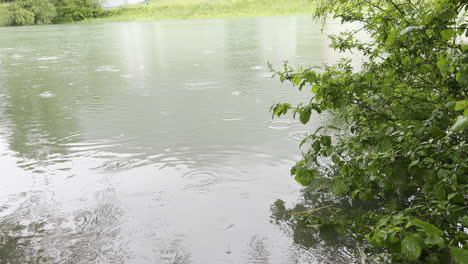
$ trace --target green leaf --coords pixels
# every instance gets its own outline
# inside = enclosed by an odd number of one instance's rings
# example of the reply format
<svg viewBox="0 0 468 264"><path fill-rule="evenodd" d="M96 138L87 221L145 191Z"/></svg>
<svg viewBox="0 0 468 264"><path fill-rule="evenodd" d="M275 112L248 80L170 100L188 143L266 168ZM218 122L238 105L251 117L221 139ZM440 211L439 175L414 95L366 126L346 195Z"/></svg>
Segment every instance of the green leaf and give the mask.
<svg viewBox="0 0 468 264"><path fill-rule="evenodd" d="M296 171L296 173L295 180L301 184L301 185L306 186L310 185L313 180L315 173L315 171L303 167Z"/></svg>
<svg viewBox="0 0 468 264"><path fill-rule="evenodd" d="M336 195L342 195L346 193L349 189L349 185L344 182L345 181L339 180L333 184L333 190Z"/></svg>
<svg viewBox="0 0 468 264"><path fill-rule="evenodd" d="M404 256L406 256L410 261L414 261L418 259L421 254L422 250L421 242L422 242L421 238L416 234L412 234L407 236L406 236L401 243L401 250Z"/></svg>
<svg viewBox="0 0 468 264"><path fill-rule="evenodd" d="M425 15L424 20L424 24L426 24L426 25L432 22L433 18L432 17L432 13L429 13Z"/></svg>
<svg viewBox="0 0 468 264"><path fill-rule="evenodd" d="M313 142L312 145L312 149L317 152L320 151L321 147L320 141L318 140L317 140Z"/></svg>
<svg viewBox="0 0 468 264"><path fill-rule="evenodd" d="M373 239L378 243L381 244L387 239L388 235L388 233L384 230L380 229L375 232L374 233Z"/></svg>
<svg viewBox="0 0 468 264"><path fill-rule="evenodd" d="M437 253L435 254L434 253L430 254L430 255L426 257L427 264L440 264L440 261Z"/></svg>
<svg viewBox="0 0 468 264"><path fill-rule="evenodd" d="M310 108L306 108L302 110L300 114L300 122L303 124L305 124L309 122L311 114L311 110Z"/></svg>
<svg viewBox="0 0 468 264"><path fill-rule="evenodd" d="M429 134L434 138L436 138L440 137L445 136L445 132L441 129L438 127L429 127L428 130Z"/></svg>
<svg viewBox="0 0 468 264"><path fill-rule="evenodd" d="M332 161L336 164L337 164L341 161L340 157L336 154L333 154L331 157Z"/></svg>
<svg viewBox="0 0 468 264"><path fill-rule="evenodd" d="M450 253L452 257L453 260L458 264L468 264L468 251L462 248L452 247L450 247Z"/></svg>
<svg viewBox="0 0 468 264"><path fill-rule="evenodd" d="M453 19L457 16L457 12L455 10L451 9L447 9L441 13L439 17L443 20L446 21Z"/></svg>
<svg viewBox="0 0 468 264"><path fill-rule="evenodd" d="M438 186L435 186L433 190L433 195L436 199L441 200L445 200L447 197L447 195L445 191L442 187Z"/></svg>
<svg viewBox="0 0 468 264"><path fill-rule="evenodd" d="M458 77L457 80L462 87L468 87L468 68L467 66L463 66L458 73Z"/></svg>
<svg viewBox="0 0 468 264"><path fill-rule="evenodd" d="M442 230L435 226L429 223L417 218L413 218L415 219L410 220L407 226L409 226L408 227L413 225L419 227L426 233L432 235L442 236L444 233Z"/></svg>
<svg viewBox="0 0 468 264"><path fill-rule="evenodd" d="M391 31L389 35L388 36L386 43L389 46L391 46L394 42L396 38L400 32L400 30L398 29Z"/></svg>
<svg viewBox="0 0 468 264"><path fill-rule="evenodd" d="M446 29L442 30L440 34L441 34L442 38L445 40L449 40L455 35L455 31L452 29Z"/></svg>
<svg viewBox="0 0 468 264"><path fill-rule="evenodd" d="M455 123L451 128L453 131L458 132L462 131L467 127L468 123L468 117L464 116L458 116L458 117Z"/></svg>
<svg viewBox="0 0 468 264"><path fill-rule="evenodd" d="M322 145L326 146L330 146L331 144L331 138L332 137L328 136L324 135L326 136L321 136L320 139L320 143L321 141Z"/></svg>
<svg viewBox="0 0 468 264"><path fill-rule="evenodd" d="M393 148L393 145L391 140L390 137L384 137L378 144L378 150L381 152L385 152Z"/></svg>
<svg viewBox="0 0 468 264"><path fill-rule="evenodd" d="M314 87L313 85L311 89L312 93L316 94L319 90L320 88L320 86L318 85L314 85Z"/></svg>
<svg viewBox="0 0 468 264"><path fill-rule="evenodd" d="M462 101L458 101L455 106L454 110L457 111L463 110L468 108L468 100L460 100Z"/></svg>
<svg viewBox="0 0 468 264"><path fill-rule="evenodd" d="M332 125L327 125L326 127L327 129L338 130L339 132L340 128L337 127Z"/></svg>
<svg viewBox="0 0 468 264"><path fill-rule="evenodd" d="M437 245L441 248L443 248L445 247L445 243L442 237L435 235L430 235L425 239L424 243L427 245Z"/></svg>
<svg viewBox="0 0 468 264"><path fill-rule="evenodd" d="M306 80L310 83L312 83L316 81L317 80L317 76L315 72L311 71L312 72L307 72L304 77L305 77Z"/></svg>
<svg viewBox="0 0 468 264"><path fill-rule="evenodd" d="M466 227L468 227L468 216L464 216L462 219L462 224Z"/></svg>
<svg viewBox="0 0 468 264"><path fill-rule="evenodd" d="M449 60L446 58L440 58L437 63L437 65L440 71L444 77L446 77L449 69L450 67Z"/></svg>
<svg viewBox="0 0 468 264"><path fill-rule="evenodd" d="M409 164L408 169L410 169L414 166L418 164L419 164L419 160L415 160L413 161Z"/></svg>
<svg viewBox="0 0 468 264"><path fill-rule="evenodd" d="M292 80L292 82L294 85L298 85L302 80L301 76L299 75L295 75Z"/></svg>

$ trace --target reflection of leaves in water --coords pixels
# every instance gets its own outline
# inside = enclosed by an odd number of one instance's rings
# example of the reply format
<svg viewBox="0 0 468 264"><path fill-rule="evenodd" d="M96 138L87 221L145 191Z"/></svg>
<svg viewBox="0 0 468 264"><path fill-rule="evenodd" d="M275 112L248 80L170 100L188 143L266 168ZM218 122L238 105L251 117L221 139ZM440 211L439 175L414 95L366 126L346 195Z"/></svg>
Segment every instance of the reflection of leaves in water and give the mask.
<svg viewBox="0 0 468 264"><path fill-rule="evenodd" d="M23 205L0 221L0 263L22 264L29 263L124 263L128 256L121 242L119 225L122 211L115 203L115 198L106 191L100 202L91 208L81 211L73 212L69 214L58 216L57 205L49 203L43 194L37 194L27 198Z"/></svg>
<svg viewBox="0 0 468 264"><path fill-rule="evenodd" d="M245 257L249 260L246 262L251 263L266 264L270 263L269 260L271 253L267 247L266 243L266 239L259 238L258 236L255 236L251 238L249 245L249 249L250 249L247 256Z"/></svg>
<svg viewBox="0 0 468 264"><path fill-rule="evenodd" d="M15 264L32 263L46 263L52 260L45 255L43 250L34 251L34 250L37 239L41 232L41 228L45 223L35 223L25 226L17 224L5 223L0 223L0 260L4 263ZM34 232L38 232L38 234L34 236Z"/></svg>
<svg viewBox="0 0 468 264"><path fill-rule="evenodd" d="M163 264L187 264L192 263L190 253L181 245L181 241L179 240L175 240L173 241L172 241L170 246L165 250L161 250L160 255L161 253L161 260Z"/></svg>
<svg viewBox="0 0 468 264"><path fill-rule="evenodd" d="M300 212L311 212L314 216L326 218L340 217L343 214L351 214L357 210L369 210L377 206L371 202L359 204L352 204L347 200L337 200L328 194L314 191L310 188L303 191L304 201L288 208L283 200L277 200L271 207L273 222L280 226L284 232L289 233L292 237L295 244L308 249L312 252L320 263L352 263L356 261L356 241L351 237L345 236L341 234L332 226L315 226L316 223L310 222L306 215Z"/></svg>

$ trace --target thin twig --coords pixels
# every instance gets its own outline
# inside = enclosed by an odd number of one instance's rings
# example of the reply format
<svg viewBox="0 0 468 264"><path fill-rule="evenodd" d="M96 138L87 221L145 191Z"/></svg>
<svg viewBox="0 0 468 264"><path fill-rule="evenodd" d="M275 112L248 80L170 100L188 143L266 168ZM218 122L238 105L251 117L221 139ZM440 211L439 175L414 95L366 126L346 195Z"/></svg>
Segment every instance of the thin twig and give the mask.
<svg viewBox="0 0 468 264"><path fill-rule="evenodd" d="M309 210L298 212L292 212L288 214L292 215L301 215L308 214L324 209L328 208L334 205L331 205L333 204L321 207L315 208Z"/></svg>

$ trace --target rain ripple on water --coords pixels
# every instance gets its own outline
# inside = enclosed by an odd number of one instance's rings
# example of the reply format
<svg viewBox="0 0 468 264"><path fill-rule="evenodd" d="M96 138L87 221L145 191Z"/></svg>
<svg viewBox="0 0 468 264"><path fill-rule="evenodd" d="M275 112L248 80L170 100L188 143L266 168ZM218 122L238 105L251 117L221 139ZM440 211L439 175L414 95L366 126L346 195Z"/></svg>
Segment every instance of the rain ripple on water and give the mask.
<svg viewBox="0 0 468 264"><path fill-rule="evenodd" d="M221 83L217 82L192 82L185 84L186 89L189 90L203 90L212 89L216 89L221 87Z"/></svg>
<svg viewBox="0 0 468 264"><path fill-rule="evenodd" d="M183 179L185 180L184 189L204 193L210 192L212 187L222 182L223 182L223 178L219 172L210 170L200 170L196 171L189 172L183 175Z"/></svg>
<svg viewBox="0 0 468 264"><path fill-rule="evenodd" d="M276 119L278 120L273 120L269 121L266 123L268 127L268 128L280 130L283 129L289 129L294 127L298 125L297 121L293 120L283 119Z"/></svg>

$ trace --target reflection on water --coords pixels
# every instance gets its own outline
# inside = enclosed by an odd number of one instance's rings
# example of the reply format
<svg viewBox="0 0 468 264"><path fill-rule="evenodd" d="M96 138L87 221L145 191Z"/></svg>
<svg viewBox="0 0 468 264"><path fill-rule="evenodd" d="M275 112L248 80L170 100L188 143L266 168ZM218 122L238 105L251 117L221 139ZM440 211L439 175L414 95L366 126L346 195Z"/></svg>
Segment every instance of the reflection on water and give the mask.
<svg viewBox="0 0 468 264"><path fill-rule="evenodd" d="M294 213L306 211L311 208L319 208L325 205L330 205L332 202L329 195L305 189L303 192L304 197L304 201L297 203L293 206L287 206L283 200L277 200L271 207L273 222L279 226L284 233L292 237L295 246L304 249L313 249L313 252L305 251L309 254L303 254L301 257L309 256L309 260L305 263L315 262L322 263L358 263L356 256L356 241L337 232L332 227L323 227L317 228L307 227L303 221L301 221L299 216L293 216ZM320 210L315 213L322 213L326 210ZM342 203L340 208L347 207Z"/></svg>
<svg viewBox="0 0 468 264"><path fill-rule="evenodd" d="M269 205L279 198L291 203L300 198L300 188L289 176L289 169L300 153L297 144L310 130L325 123L326 119L314 119L307 128L290 119L272 120L268 110L273 101L301 101L302 94L271 78L266 66L268 61L277 67L286 59L296 65L318 64L331 57L319 27L308 16L253 18L106 24L0 28L0 165L2 169L0 185L0 258L5 263L319 263L322 251L306 246L270 219Z"/></svg>

